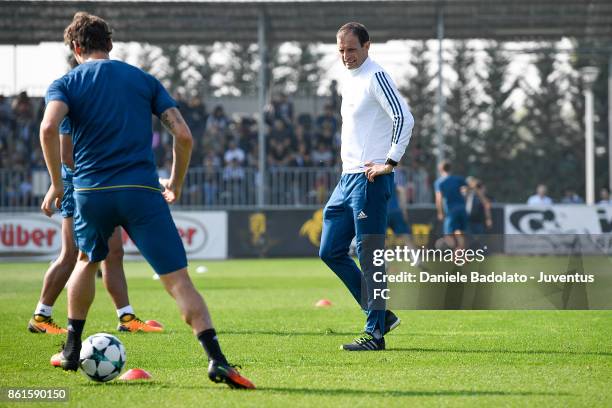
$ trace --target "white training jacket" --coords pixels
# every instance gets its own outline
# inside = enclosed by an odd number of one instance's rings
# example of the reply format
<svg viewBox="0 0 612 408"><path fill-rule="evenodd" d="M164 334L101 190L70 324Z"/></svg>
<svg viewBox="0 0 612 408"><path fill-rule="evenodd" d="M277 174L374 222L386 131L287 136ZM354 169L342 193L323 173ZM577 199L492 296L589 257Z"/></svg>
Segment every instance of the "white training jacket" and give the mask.
<svg viewBox="0 0 612 408"><path fill-rule="evenodd" d="M341 111L342 118L341 147L341 155L343 170L343 174L363 172L365 168L365 163L370 162L377 164L384 164L388 158L396 162L400 161L405 151L410 139L414 122L413 117L406 102L400 94L395 85L383 68L368 57L359 68L347 71L341 83L342 102Z"/></svg>

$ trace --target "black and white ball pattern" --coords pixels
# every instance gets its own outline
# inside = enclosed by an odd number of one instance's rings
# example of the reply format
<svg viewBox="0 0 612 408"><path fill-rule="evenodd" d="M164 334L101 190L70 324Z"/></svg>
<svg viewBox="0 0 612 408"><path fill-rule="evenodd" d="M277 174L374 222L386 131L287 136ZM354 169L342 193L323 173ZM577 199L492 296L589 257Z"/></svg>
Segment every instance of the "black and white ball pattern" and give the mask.
<svg viewBox="0 0 612 408"><path fill-rule="evenodd" d="M97 333L87 338L82 344L80 355L80 365L83 372L87 377L95 381L101 382L105 382L113 379L121 373L126 361L126 352L125 348L118 338L112 335L104 333Z"/></svg>

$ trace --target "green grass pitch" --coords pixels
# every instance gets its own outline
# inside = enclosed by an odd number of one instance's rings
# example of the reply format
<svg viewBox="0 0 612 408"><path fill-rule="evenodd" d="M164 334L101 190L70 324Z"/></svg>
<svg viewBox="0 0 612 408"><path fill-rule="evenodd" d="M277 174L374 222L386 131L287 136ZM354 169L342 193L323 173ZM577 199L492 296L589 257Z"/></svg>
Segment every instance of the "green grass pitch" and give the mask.
<svg viewBox="0 0 612 408"><path fill-rule="evenodd" d="M403 324L387 338L387 352L353 353L339 351L339 344L351 340L362 328L363 316L337 278L317 259L290 259L286 260L240 260L217 262L191 262L192 278L208 302L225 353L259 388L254 391L237 391L210 382L206 375L206 360L200 346L180 317L173 300L168 296L145 263L126 262L131 302L140 318L163 321L166 331L162 334L116 334L116 315L109 297L98 280L97 296L86 325L86 335L104 331L117 335L127 348L127 368L143 368L153 374L153 381L125 383L117 380L99 385L79 374L67 373L49 366L49 357L57 350L63 338L29 333L25 328L38 298L46 263L4 263L0 265L0 312L2 325L0 347L0 387L69 387L70 397L69 406L97 407L208 406L356 407L419 406L612 406L612 311L398 311ZM65 326L66 299L63 293L55 306L54 318ZM315 309L314 302L324 297L334 302L331 308ZM203 264L210 270L204 274L194 274L196 266ZM12 404L0 401L0 406L41 406L27 403Z"/></svg>

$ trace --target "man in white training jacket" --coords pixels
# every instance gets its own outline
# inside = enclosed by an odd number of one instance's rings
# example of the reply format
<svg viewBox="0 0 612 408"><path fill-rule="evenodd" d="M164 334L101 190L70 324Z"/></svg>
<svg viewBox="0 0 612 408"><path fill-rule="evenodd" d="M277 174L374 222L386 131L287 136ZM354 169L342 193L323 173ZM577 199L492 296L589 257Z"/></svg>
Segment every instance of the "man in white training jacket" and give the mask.
<svg viewBox="0 0 612 408"><path fill-rule="evenodd" d="M374 250L383 249L387 222L387 203L394 187L393 170L401 159L409 142L414 121L407 104L384 69L368 57L370 42L368 31L361 23L350 22L344 25L337 31L337 44L341 59L347 70L341 84L342 98L342 135L341 156L343 169L341 178L324 209L324 219L320 251L320 257L344 283L366 314L365 333L357 338L352 343L343 345L342 349L352 351L385 350L384 335L397 326L400 321L386 306L380 292L387 286L374 276L375 272L384 272L384 265L374 266ZM361 271L349 255L349 246L355 236Z"/></svg>

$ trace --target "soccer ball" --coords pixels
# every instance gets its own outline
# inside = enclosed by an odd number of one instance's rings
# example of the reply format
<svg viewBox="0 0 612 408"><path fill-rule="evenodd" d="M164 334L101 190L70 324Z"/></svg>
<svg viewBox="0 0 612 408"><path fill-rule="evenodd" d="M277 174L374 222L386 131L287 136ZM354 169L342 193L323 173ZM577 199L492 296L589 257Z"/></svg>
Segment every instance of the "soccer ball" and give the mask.
<svg viewBox="0 0 612 408"><path fill-rule="evenodd" d="M121 373L126 361L126 352L125 348L118 338L112 335L104 333L97 333L87 338L82 344L80 355L80 366L84 374L92 380L99 382L105 382L113 379Z"/></svg>

